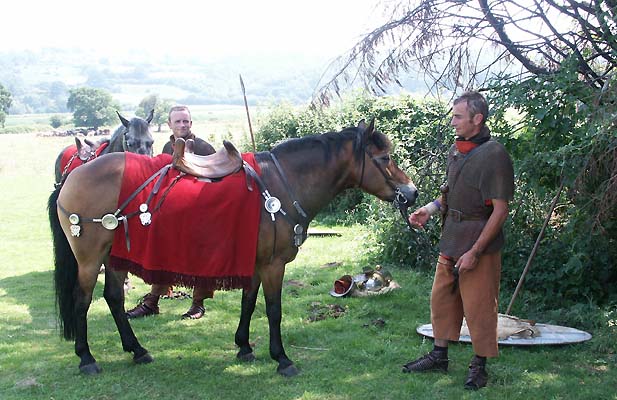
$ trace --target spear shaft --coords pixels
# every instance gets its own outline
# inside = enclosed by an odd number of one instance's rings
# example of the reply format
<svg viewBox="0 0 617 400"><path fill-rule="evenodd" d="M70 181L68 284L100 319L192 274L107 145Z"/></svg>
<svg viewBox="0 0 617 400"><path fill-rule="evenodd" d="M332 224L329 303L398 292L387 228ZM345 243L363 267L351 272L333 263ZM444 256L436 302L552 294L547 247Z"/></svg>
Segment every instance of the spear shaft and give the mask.
<svg viewBox="0 0 617 400"><path fill-rule="evenodd" d="M247 100L246 95L245 88L241 74L239 75L241 87L243 95L246 112L247 118L248 120L249 130L251 137L253 149L253 152L256 152L256 149L254 136L252 128L251 120L249 112Z"/></svg>

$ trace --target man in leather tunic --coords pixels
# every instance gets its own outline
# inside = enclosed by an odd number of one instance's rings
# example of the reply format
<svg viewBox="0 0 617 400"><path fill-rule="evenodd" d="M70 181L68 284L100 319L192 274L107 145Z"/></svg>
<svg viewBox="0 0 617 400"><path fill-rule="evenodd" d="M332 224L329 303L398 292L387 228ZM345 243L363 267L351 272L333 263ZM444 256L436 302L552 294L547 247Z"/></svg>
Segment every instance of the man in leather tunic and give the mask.
<svg viewBox="0 0 617 400"><path fill-rule="evenodd" d="M188 107L180 105L172 107L169 112L168 125L172 131L170 139L163 147L162 153L173 154L174 143L177 138L190 139L194 139L194 153L198 155L209 155L215 153L214 148L206 141L197 137L191 132L192 122L191 115ZM126 313L128 318L138 318L146 316L158 314L159 310L158 302L161 296L167 294L170 290L170 285L160 284L153 284L150 293L146 294L140 303L135 307ZM201 318L205 314L204 299L213 297L215 292L198 287L193 290L193 297L191 306L187 312L182 315L182 318L197 319Z"/></svg>
<svg viewBox="0 0 617 400"><path fill-rule="evenodd" d="M446 197L433 201L415 211L409 218L410 224L422 228L430 217L441 210L444 221L439 245L440 249L431 295L431 319L435 341L433 351L404 365L402 372L448 371L448 343L459 339L462 322L464 316L470 332L474 353L464 388L475 390L485 386L488 378L485 366L487 357L496 357L498 353L497 332L499 286L501 267L501 250L504 243L503 226L508 214L508 202L512 200L514 191L514 176L512 162L504 147L498 142L491 140L490 130L484 125L488 114L488 104L479 92L467 92L454 101L451 125L455 128L457 137L454 145L450 148L447 164L447 186L443 191Z"/></svg>

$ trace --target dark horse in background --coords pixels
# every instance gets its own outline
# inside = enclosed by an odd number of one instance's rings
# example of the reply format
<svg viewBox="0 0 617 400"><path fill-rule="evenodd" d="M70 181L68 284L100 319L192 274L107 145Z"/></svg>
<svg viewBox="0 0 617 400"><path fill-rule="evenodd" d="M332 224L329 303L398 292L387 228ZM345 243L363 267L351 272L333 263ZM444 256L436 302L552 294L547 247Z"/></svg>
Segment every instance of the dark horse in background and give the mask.
<svg viewBox="0 0 617 400"><path fill-rule="evenodd" d="M76 137L75 139L77 148L70 157L67 165L61 165L63 157L66 151L71 151L72 146L68 146L61 151L56 160L55 165L55 181L57 185L62 183L70 171L77 167L86 163L101 155L116 152L129 152L152 156L154 139L149 129L149 125L153 117L154 110L151 111L145 120L139 117L135 117L129 120L124 117L118 112L117 113L122 124L115 130L111 137L102 140L96 141L91 140L87 137Z"/></svg>
<svg viewBox="0 0 617 400"><path fill-rule="evenodd" d="M289 140L274 147L271 152L261 152L254 155L261 170L261 180L271 195L279 198L288 216L298 219L300 214L292 203L294 198L306 215L303 220L306 228L319 211L344 190L357 187L383 200L404 206L414 204L418 193L412 182L396 165L390 157L391 143L383 133L374 130L373 122L368 127L362 120L357 127L347 128L340 132L333 132ZM49 215L54 241L56 295L64 339L75 339L75 352L80 359L79 369L85 374L98 374L101 370L90 351L87 339L87 315L100 267L108 258L115 233L99 224L90 224L79 237L71 237L69 216L58 207L82 217L99 217L115 210L124 199L119 199L125 165L125 154L111 154L99 158L73 171L68 177L57 199L50 198ZM295 376L299 371L285 353L281 335L281 293L286 264L294 260L298 251L298 243L294 243L294 226L285 218L278 218L273 222L270 212L261 207L255 268L250 287L243 289L240 320L235 335L235 342L239 348L237 359L250 362L255 358L249 340L249 325L255 308L259 287L263 286L270 336L269 346L270 356L278 363L277 372L284 376ZM154 359L138 341L125 315L122 285L127 273L107 268L105 272L104 296L118 329L124 351L133 353L134 363L148 363ZM279 168L270 153L277 157Z"/></svg>

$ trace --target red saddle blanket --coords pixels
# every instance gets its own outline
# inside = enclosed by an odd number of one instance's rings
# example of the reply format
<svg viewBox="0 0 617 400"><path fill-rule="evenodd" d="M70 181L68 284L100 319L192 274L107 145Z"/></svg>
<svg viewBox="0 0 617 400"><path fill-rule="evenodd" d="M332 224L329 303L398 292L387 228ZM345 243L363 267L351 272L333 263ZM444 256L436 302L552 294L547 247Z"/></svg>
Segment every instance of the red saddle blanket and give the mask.
<svg viewBox="0 0 617 400"><path fill-rule="evenodd" d="M107 147L109 143L105 141L100 147L95 150L95 154L90 160L84 161L79 158L77 154L78 150L76 145L72 145L68 147L63 151L60 163L60 171L67 174L74 170L74 169L99 156L103 150ZM64 171L66 167L66 173Z"/></svg>
<svg viewBox="0 0 617 400"><path fill-rule="evenodd" d="M116 230L109 263L112 269L127 270L151 284L177 284L188 287L202 287L210 290L248 288L254 271L260 215L260 193L254 181L252 191L248 191L246 176L243 169L216 182L206 182L188 174L177 179L180 172L172 168L164 177L158 193L148 202L152 224L145 226L140 222L139 207L146 202L158 179L154 180L131 201L121 214L139 213L128 219L128 231L130 242L130 251L127 247L124 228L121 222ZM142 184L151 176L173 160L170 155L162 154L154 158L126 153L126 163L118 207ZM260 174L253 153L246 153L241 156ZM160 208L154 209L161 200Z"/></svg>

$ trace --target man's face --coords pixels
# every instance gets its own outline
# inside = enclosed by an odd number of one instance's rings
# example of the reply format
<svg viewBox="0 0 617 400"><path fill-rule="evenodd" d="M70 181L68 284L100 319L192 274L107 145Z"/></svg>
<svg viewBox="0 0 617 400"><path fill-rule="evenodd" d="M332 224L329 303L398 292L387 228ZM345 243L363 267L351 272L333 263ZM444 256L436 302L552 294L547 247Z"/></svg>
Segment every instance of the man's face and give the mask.
<svg viewBox="0 0 617 400"><path fill-rule="evenodd" d="M178 111L172 111L168 123L169 128L171 129L175 138L184 138L191 133L192 122L190 114L187 110L180 110Z"/></svg>
<svg viewBox="0 0 617 400"><path fill-rule="evenodd" d="M483 117L482 114L470 115L470 114L466 100L453 105L451 124L455 129L457 135L462 137L468 139L476 135L481 129L481 125Z"/></svg>

